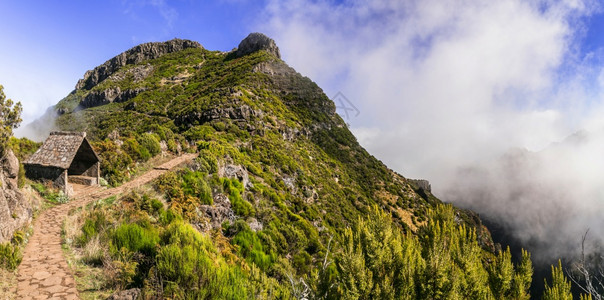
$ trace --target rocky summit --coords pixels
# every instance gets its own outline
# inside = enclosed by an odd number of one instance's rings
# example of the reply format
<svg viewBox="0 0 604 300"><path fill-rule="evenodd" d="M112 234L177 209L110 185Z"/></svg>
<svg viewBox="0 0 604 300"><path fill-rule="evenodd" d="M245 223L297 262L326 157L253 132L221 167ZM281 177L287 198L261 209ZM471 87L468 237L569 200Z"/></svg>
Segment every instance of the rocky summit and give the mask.
<svg viewBox="0 0 604 300"><path fill-rule="evenodd" d="M248 35L245 39L241 41L235 53L236 57L240 57L260 50L264 50L280 59L281 57L280 52L274 40L261 33L256 32Z"/></svg>

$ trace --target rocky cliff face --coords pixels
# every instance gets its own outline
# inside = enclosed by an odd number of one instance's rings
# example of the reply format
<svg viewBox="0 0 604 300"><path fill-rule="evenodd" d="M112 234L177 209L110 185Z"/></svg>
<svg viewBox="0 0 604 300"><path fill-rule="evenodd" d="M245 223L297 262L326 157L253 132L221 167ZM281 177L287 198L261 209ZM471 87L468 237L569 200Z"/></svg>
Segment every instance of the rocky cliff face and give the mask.
<svg viewBox="0 0 604 300"><path fill-rule="evenodd" d="M119 87L115 87L101 91L94 91L89 93L80 103L80 108L86 108L98 106L107 104L115 102L124 102L133 98L137 95L145 90L144 88L132 89L122 91ZM58 114L63 114L64 112L57 110Z"/></svg>
<svg viewBox="0 0 604 300"><path fill-rule="evenodd" d="M174 39L166 42L159 42L145 43L134 47L116 56L92 70L86 72L83 79L79 80L76 86L76 89L90 89L111 75L125 65L137 64L146 60L158 58L166 54L177 52L189 48L203 48L202 45L194 41L178 39Z"/></svg>
<svg viewBox="0 0 604 300"><path fill-rule="evenodd" d="M10 149L3 159L0 160L0 243L10 241L15 231L27 225L32 220L33 214L33 206L30 200L19 190L17 181L19 169L19 161Z"/></svg>

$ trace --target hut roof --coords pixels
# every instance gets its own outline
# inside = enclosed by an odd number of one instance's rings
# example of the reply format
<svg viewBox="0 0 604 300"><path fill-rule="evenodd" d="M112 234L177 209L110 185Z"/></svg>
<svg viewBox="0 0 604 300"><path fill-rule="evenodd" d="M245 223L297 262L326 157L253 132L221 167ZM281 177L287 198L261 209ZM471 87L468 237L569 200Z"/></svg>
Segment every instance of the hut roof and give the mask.
<svg viewBox="0 0 604 300"><path fill-rule="evenodd" d="M57 167L63 169L68 169L70 166L79 148L81 147L82 143L88 143L85 132L74 132L56 131L50 133L50 135L39 149L24 162L26 164L32 164L44 166ZM98 161L98 155L92 150L94 156Z"/></svg>

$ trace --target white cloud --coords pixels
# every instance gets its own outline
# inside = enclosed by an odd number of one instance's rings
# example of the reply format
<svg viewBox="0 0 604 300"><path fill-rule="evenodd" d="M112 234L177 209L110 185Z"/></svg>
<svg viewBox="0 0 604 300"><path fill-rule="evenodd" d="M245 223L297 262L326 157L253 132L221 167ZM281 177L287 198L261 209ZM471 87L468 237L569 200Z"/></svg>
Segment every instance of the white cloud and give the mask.
<svg viewBox="0 0 604 300"><path fill-rule="evenodd" d="M599 9L597 1L481 1L477 0L455 1L424 0L412 1L346 1L341 4L323 1L272 1L266 8L270 21L265 29L277 41L286 62L321 85L330 96L339 90L362 111L359 117L348 119L360 142L373 154L404 175L430 179L437 194L446 200L451 188L470 183L458 179L460 167L477 164L504 177L490 162L512 148L542 149L582 128L604 128L604 107L602 95L601 53L584 54L578 45L586 30L584 20ZM501 215L517 215L516 223L528 226L531 212L546 204L562 209L585 194L595 195L591 179L595 175L604 176L604 164L586 173L583 167L595 168L588 160L587 152L597 150L598 142L562 153L558 159L567 161L558 168L550 166L556 159L548 159L548 164L539 164L534 176L541 176L548 188L556 189L557 180L550 180L545 176L573 176L590 187L558 200L542 199L536 194L524 200L533 201L522 215L513 205L494 205L489 207L502 210ZM483 182L502 191L491 200L503 200L514 187ZM518 226L528 234L539 236L539 230ZM562 169L574 167L573 172L565 173ZM590 204L602 205L594 199Z"/></svg>

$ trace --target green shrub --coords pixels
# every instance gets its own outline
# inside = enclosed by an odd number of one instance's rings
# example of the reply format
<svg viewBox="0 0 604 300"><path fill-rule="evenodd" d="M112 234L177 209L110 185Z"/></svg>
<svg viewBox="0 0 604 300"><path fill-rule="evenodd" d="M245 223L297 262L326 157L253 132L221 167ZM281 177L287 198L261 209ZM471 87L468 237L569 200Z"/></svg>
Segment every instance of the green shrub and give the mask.
<svg viewBox="0 0 604 300"><path fill-rule="evenodd" d="M118 258L112 262L116 270L116 274L112 279L113 283L120 289L124 289L130 285L134 280L137 275L138 263L133 259L134 253L125 248L122 248L114 255Z"/></svg>
<svg viewBox="0 0 604 300"><path fill-rule="evenodd" d="M157 270L164 280L174 282L185 290L191 290L199 288L200 281L199 277L203 271L212 268L212 263L202 251L190 245L181 246L177 244L170 244L161 248L157 256Z"/></svg>
<svg viewBox="0 0 604 300"><path fill-rule="evenodd" d="M261 269L265 270L271 265L275 258L275 255L269 255L264 252L264 248L262 243L257 234L249 229L249 227L238 232L233 238L232 243L239 246L238 251L242 257L246 258L247 262L253 263Z"/></svg>
<svg viewBox="0 0 604 300"><path fill-rule="evenodd" d="M130 175L129 171L134 165L132 157L125 152L121 150L119 146L114 142L109 140L92 143L95 150L99 155L101 159L101 164L100 168L103 176L111 186L116 186L128 179Z"/></svg>
<svg viewBox="0 0 604 300"><path fill-rule="evenodd" d="M129 138L127 139L126 139L121 147L129 156L137 160L141 161L145 161L149 160L152 156L148 149L140 145L137 139L133 138Z"/></svg>
<svg viewBox="0 0 604 300"><path fill-rule="evenodd" d="M8 243L2 243L0 246L0 268L11 270L15 270L22 260L22 256L21 251L19 246Z"/></svg>
<svg viewBox="0 0 604 300"><path fill-rule="evenodd" d="M255 213L253 206L247 201L242 198L243 187L241 183L236 179L222 179L223 189L228 195L233 211L238 215L245 217L252 215Z"/></svg>
<svg viewBox="0 0 604 300"><path fill-rule="evenodd" d="M32 154L40 147L42 143L35 142L28 139L24 137L20 138L10 137L9 144L9 148L13 150L13 152L20 162L24 160Z"/></svg>
<svg viewBox="0 0 604 300"><path fill-rule="evenodd" d="M214 203L213 202L212 193L209 186L205 180L205 174L201 172L196 172L188 171L183 174L182 179L182 188L185 194L199 198L201 204L206 204L210 205Z"/></svg>
<svg viewBox="0 0 604 300"><path fill-rule="evenodd" d="M135 223L131 224L123 224L116 228L112 235L112 243L111 245L113 253L116 253L123 248L125 248L132 252L139 252L148 256L154 256L156 251L156 247L160 239L157 230L151 227L142 227Z"/></svg>
<svg viewBox="0 0 604 300"><path fill-rule="evenodd" d="M171 209L166 209L168 210L160 210L159 213L159 222L164 226L173 223L171 222L182 220L182 217Z"/></svg>
<svg viewBox="0 0 604 300"><path fill-rule="evenodd" d="M151 157L155 156L161 153L161 148L160 143L157 137L153 134L148 133L144 133L137 138L137 139L142 151L142 149L146 149L148 153L149 153Z"/></svg>
<svg viewBox="0 0 604 300"><path fill-rule="evenodd" d="M25 232L21 231L23 230L18 230L13 233L13 237L11 238L11 242L15 245L21 245L24 243L26 236Z"/></svg>
<svg viewBox="0 0 604 300"><path fill-rule="evenodd" d="M82 246L86 245L89 241L99 233L106 228L109 223L106 214L101 210L94 210L87 216L82 227L82 233L76 240L78 245Z"/></svg>

